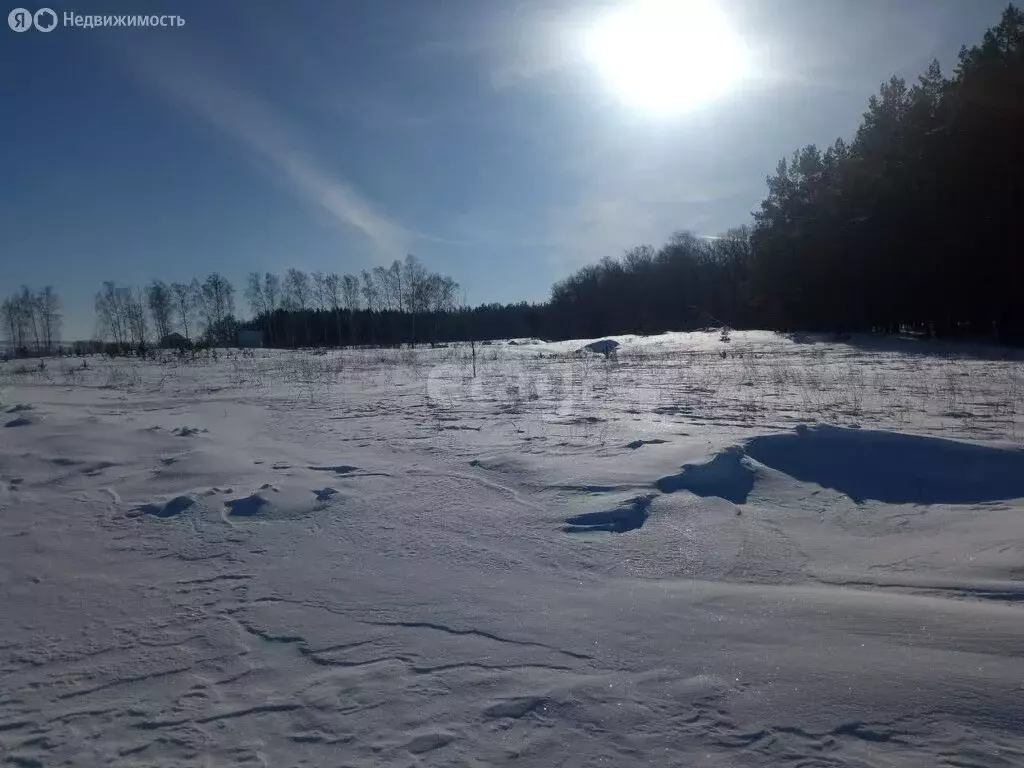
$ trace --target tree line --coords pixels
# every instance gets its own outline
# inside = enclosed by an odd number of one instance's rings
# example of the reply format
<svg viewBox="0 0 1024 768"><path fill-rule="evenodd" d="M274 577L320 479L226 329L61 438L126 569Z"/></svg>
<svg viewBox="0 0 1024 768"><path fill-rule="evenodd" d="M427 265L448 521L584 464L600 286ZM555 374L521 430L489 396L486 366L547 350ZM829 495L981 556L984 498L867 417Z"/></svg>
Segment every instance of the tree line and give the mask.
<svg viewBox="0 0 1024 768"><path fill-rule="evenodd" d="M452 278L430 271L412 254L403 261L395 260L389 267L378 266L359 275L318 272L307 273L292 267L282 277L272 273L249 273L245 293L254 319L248 326L261 329L269 346L295 346L394 343L436 340L441 316L454 312L458 302L458 285Z"/></svg>
<svg viewBox="0 0 1024 768"><path fill-rule="evenodd" d="M27 356L30 352L52 353L60 338L60 329L62 320L61 301L51 285L36 291L24 285L20 290L5 298L0 305L4 334L17 355Z"/></svg>
<svg viewBox="0 0 1024 768"><path fill-rule="evenodd" d="M545 327L559 328L563 338L586 338L621 333L651 334L671 330L686 330L709 326L749 327L758 321L749 301L749 274L754 256L751 228L740 228L714 239L701 238L689 233L677 233L660 250L648 245L632 248L620 259L605 258L597 264L586 266L553 286L550 301L546 309Z"/></svg>
<svg viewBox="0 0 1024 768"><path fill-rule="evenodd" d="M153 342L166 344L175 333L187 344L198 342L216 345L233 344L235 339L234 287L224 275L214 272L201 281L167 283L161 280L153 280L143 288L120 285L113 281L105 281L95 298L96 336L122 348L136 348Z"/></svg>
<svg viewBox="0 0 1024 768"><path fill-rule="evenodd" d="M157 279L140 288L106 281L95 297L96 335L117 350L126 351L154 344L168 346L218 346L235 344L240 330L258 331L264 345L273 347L334 346L345 344L391 344L448 339L457 334L451 318L458 306L458 284L451 278L429 270L413 254L400 261L362 271L360 275L289 269L282 275L271 272L248 274L243 291L252 319L242 320L236 315L235 288L231 281L216 271L202 280L168 283Z"/></svg>
<svg viewBox="0 0 1024 768"><path fill-rule="evenodd" d="M984 334L1024 342L1021 223L1024 211L1024 13L1011 4L977 46L961 48L954 74L946 78L935 61L913 86L894 76L870 99L857 131L823 150L809 144L781 161L767 181L767 193L749 224L712 239L679 232L660 248L644 245L584 267L553 285L548 303L467 306L454 279L426 269L415 256L354 274L289 269L284 273L250 273L243 289L252 320L241 322L236 315L234 286L219 273L183 284L154 281L139 290L107 281L96 297L97 334L120 346L135 346L179 334L186 343L232 344L239 329L259 331L267 346L415 343L528 336L560 339L721 326L783 330L890 331L911 327L937 335ZM52 346L60 321L59 304L50 287L38 293L26 288L3 302L4 329L15 345Z"/></svg>
<svg viewBox="0 0 1024 768"><path fill-rule="evenodd" d="M644 246L585 268L553 286L549 310L581 336L691 328L713 320L736 327L762 327L780 330L895 331L909 326L934 335L985 334L1005 340L1024 341L1021 223L1024 211L1024 13L1011 4L977 46L961 48L955 72L947 79L935 61L913 86L894 76L872 98L851 140L839 139L824 151L810 144L782 161L767 181L768 193L749 226L708 242L681 233L660 249Z"/></svg>

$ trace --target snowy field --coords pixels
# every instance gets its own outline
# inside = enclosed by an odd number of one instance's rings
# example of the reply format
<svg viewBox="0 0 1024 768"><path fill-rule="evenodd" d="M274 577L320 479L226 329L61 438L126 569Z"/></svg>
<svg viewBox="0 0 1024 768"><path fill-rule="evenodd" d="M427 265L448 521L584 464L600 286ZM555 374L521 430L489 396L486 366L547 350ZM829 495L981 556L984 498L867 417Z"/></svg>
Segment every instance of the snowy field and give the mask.
<svg viewBox="0 0 1024 768"><path fill-rule="evenodd" d="M0 759L14 766L793 766L1007 767L1024 765L1024 365L1012 352L860 338L849 345L738 331L727 344L715 332L622 338L617 358L574 354L584 342L477 345L476 376L469 346L391 350L219 352L215 361L56 360L0 365Z"/></svg>

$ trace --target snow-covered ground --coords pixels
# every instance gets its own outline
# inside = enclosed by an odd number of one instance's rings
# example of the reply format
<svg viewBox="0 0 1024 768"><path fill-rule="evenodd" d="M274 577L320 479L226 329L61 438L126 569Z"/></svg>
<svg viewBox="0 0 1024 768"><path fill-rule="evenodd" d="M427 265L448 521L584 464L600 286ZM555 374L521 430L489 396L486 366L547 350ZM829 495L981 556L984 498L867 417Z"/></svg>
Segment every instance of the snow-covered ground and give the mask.
<svg viewBox="0 0 1024 768"><path fill-rule="evenodd" d="M586 342L477 344L476 377L469 347L311 352L219 352L216 360L148 362L94 359L0 365L0 757L15 766L692 766L1019 766L1024 758L1024 362L1007 351L946 347L906 340L855 339L846 344L738 331L725 343L716 332L621 338L617 357L573 354Z"/></svg>

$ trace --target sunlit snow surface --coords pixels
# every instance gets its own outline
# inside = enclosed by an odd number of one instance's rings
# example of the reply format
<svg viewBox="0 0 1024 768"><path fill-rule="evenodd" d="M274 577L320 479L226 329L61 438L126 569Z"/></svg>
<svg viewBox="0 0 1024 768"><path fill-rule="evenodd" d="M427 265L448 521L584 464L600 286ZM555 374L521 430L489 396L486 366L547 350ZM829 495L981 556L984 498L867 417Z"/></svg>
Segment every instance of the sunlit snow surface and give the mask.
<svg viewBox="0 0 1024 768"><path fill-rule="evenodd" d="M921 766L1017 766L1024 756L1024 363L1008 351L865 339L843 344L735 331L727 343L716 332L623 338L615 356L574 354L587 342L477 344L475 379L469 346L332 352L218 352L217 360L146 362L99 359L0 365L0 759L17 766Z"/></svg>

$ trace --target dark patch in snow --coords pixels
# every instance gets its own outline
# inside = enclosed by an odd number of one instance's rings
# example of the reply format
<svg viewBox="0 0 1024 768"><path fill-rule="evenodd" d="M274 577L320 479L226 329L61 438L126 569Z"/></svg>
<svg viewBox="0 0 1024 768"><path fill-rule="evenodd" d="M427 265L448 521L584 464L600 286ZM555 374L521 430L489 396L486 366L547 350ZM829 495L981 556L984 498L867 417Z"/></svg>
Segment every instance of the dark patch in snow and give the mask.
<svg viewBox="0 0 1024 768"><path fill-rule="evenodd" d="M330 734L326 734L319 731L308 731L297 733L289 734L288 738L295 743L332 745L341 743L344 744L352 742L356 737L346 734L341 736Z"/></svg>
<svg viewBox="0 0 1024 768"><path fill-rule="evenodd" d="M30 404L17 404L7 409L7 413L17 413L34 410L34 406Z"/></svg>
<svg viewBox="0 0 1024 768"><path fill-rule="evenodd" d="M606 420L602 418L594 416L579 416L560 420L552 420L552 424L568 426L574 426L588 424L604 423Z"/></svg>
<svg viewBox="0 0 1024 768"><path fill-rule="evenodd" d="M221 573L212 576L193 579L178 580L176 583L182 585L194 585L207 584L219 581L238 581L251 579L253 576L249 574L239 573Z"/></svg>
<svg viewBox="0 0 1024 768"><path fill-rule="evenodd" d="M641 528L648 518L650 504L653 497L649 496L634 498L628 505L607 511L581 514L568 518L563 531L569 533L604 532L621 533Z"/></svg>
<svg viewBox="0 0 1024 768"><path fill-rule="evenodd" d="M308 469L315 471L332 472L339 475L348 474L359 470L359 467L344 465L340 465L336 466L309 466Z"/></svg>
<svg viewBox="0 0 1024 768"><path fill-rule="evenodd" d="M405 748L410 752L414 754L420 754L438 749L447 745L456 738L453 734L442 732L434 732L416 736L411 741L407 743Z"/></svg>
<svg viewBox="0 0 1024 768"><path fill-rule="evenodd" d="M24 416L20 416L5 423L5 427L9 428L13 428L27 426L34 424L35 420L29 418Z"/></svg>
<svg viewBox="0 0 1024 768"><path fill-rule="evenodd" d="M610 339L605 339L589 343L577 351L580 353L585 352L589 352L601 354L608 356L616 352L620 345L617 341Z"/></svg>
<svg viewBox="0 0 1024 768"><path fill-rule="evenodd" d="M493 641L526 647L533 647L546 649L575 659L592 660L594 656L529 640L522 640L501 636L485 630L470 628L459 628L435 622L419 621L389 621L378 620L362 622L373 626L400 627L411 629L426 629L457 636L473 636L485 638Z"/></svg>
<svg viewBox="0 0 1024 768"><path fill-rule="evenodd" d="M661 478L655 484L659 491L667 494L685 490L702 497L719 497L736 504L745 504L754 484L754 473L744 461L744 454L741 448L731 447L706 463L698 465L684 465L680 474Z"/></svg>
<svg viewBox="0 0 1024 768"><path fill-rule="evenodd" d="M548 489L563 492L569 492L575 494L590 494L595 495L620 492L631 490L635 486L627 485L606 486L600 485L570 484L548 486Z"/></svg>
<svg viewBox="0 0 1024 768"><path fill-rule="evenodd" d="M930 582L925 579L914 580L882 579L860 578L862 579L825 579L824 583L845 587L880 589L890 589L911 594L937 595L945 597L1013 603L1024 602L1024 585L1013 581L995 581L988 583L943 584Z"/></svg>
<svg viewBox="0 0 1024 768"><path fill-rule="evenodd" d="M233 710L195 719L196 723L203 724L230 719L234 719L256 715L271 713L278 713L295 711L301 708L299 704L287 703L271 703L267 704L248 707L241 709Z"/></svg>
<svg viewBox="0 0 1024 768"><path fill-rule="evenodd" d="M337 489L330 487L326 487L319 490L313 490L313 492L316 496L317 500L321 502L329 501L334 496L339 493Z"/></svg>
<svg viewBox="0 0 1024 768"><path fill-rule="evenodd" d="M175 436L184 437L191 437L208 432L208 430L190 426L185 426L174 429L172 432Z"/></svg>
<svg viewBox="0 0 1024 768"><path fill-rule="evenodd" d="M865 741L877 743L887 742L891 740L892 734L888 732L869 725L865 723L855 722L844 723L833 730L832 734L836 736L852 736Z"/></svg>
<svg viewBox="0 0 1024 768"><path fill-rule="evenodd" d="M535 710L546 707L548 700L542 697L518 697L496 703L486 708L483 713L486 718L511 718L518 719Z"/></svg>
<svg viewBox="0 0 1024 768"><path fill-rule="evenodd" d="M169 518L177 516L188 509L196 503L195 498L185 495L180 495L164 503L157 502L144 505L135 510L136 514L146 514L161 518Z"/></svg>
<svg viewBox="0 0 1024 768"><path fill-rule="evenodd" d="M692 415L695 407L686 405L672 405L670 406L662 406L653 408L651 412L657 415Z"/></svg>
<svg viewBox="0 0 1024 768"><path fill-rule="evenodd" d="M263 508L269 505L269 501L260 494L253 494L243 498L223 502L229 509L228 513L230 516L249 517L257 515Z"/></svg>
<svg viewBox="0 0 1024 768"><path fill-rule="evenodd" d="M102 474L105 470L119 466L117 462L107 461L100 461L82 470L82 473L87 476L93 477Z"/></svg>
<svg viewBox="0 0 1024 768"><path fill-rule="evenodd" d="M756 437L746 442L745 451L749 457L796 479L839 491L858 503L870 500L893 504L968 504L1024 498L1024 451L986 446L939 438L917 436L900 433L820 426L812 429L804 427L792 433Z"/></svg>
<svg viewBox="0 0 1024 768"><path fill-rule="evenodd" d="M646 445L652 445L665 444L669 441L661 439L649 439L645 440L641 439L628 443L625 447L632 450L636 450Z"/></svg>

